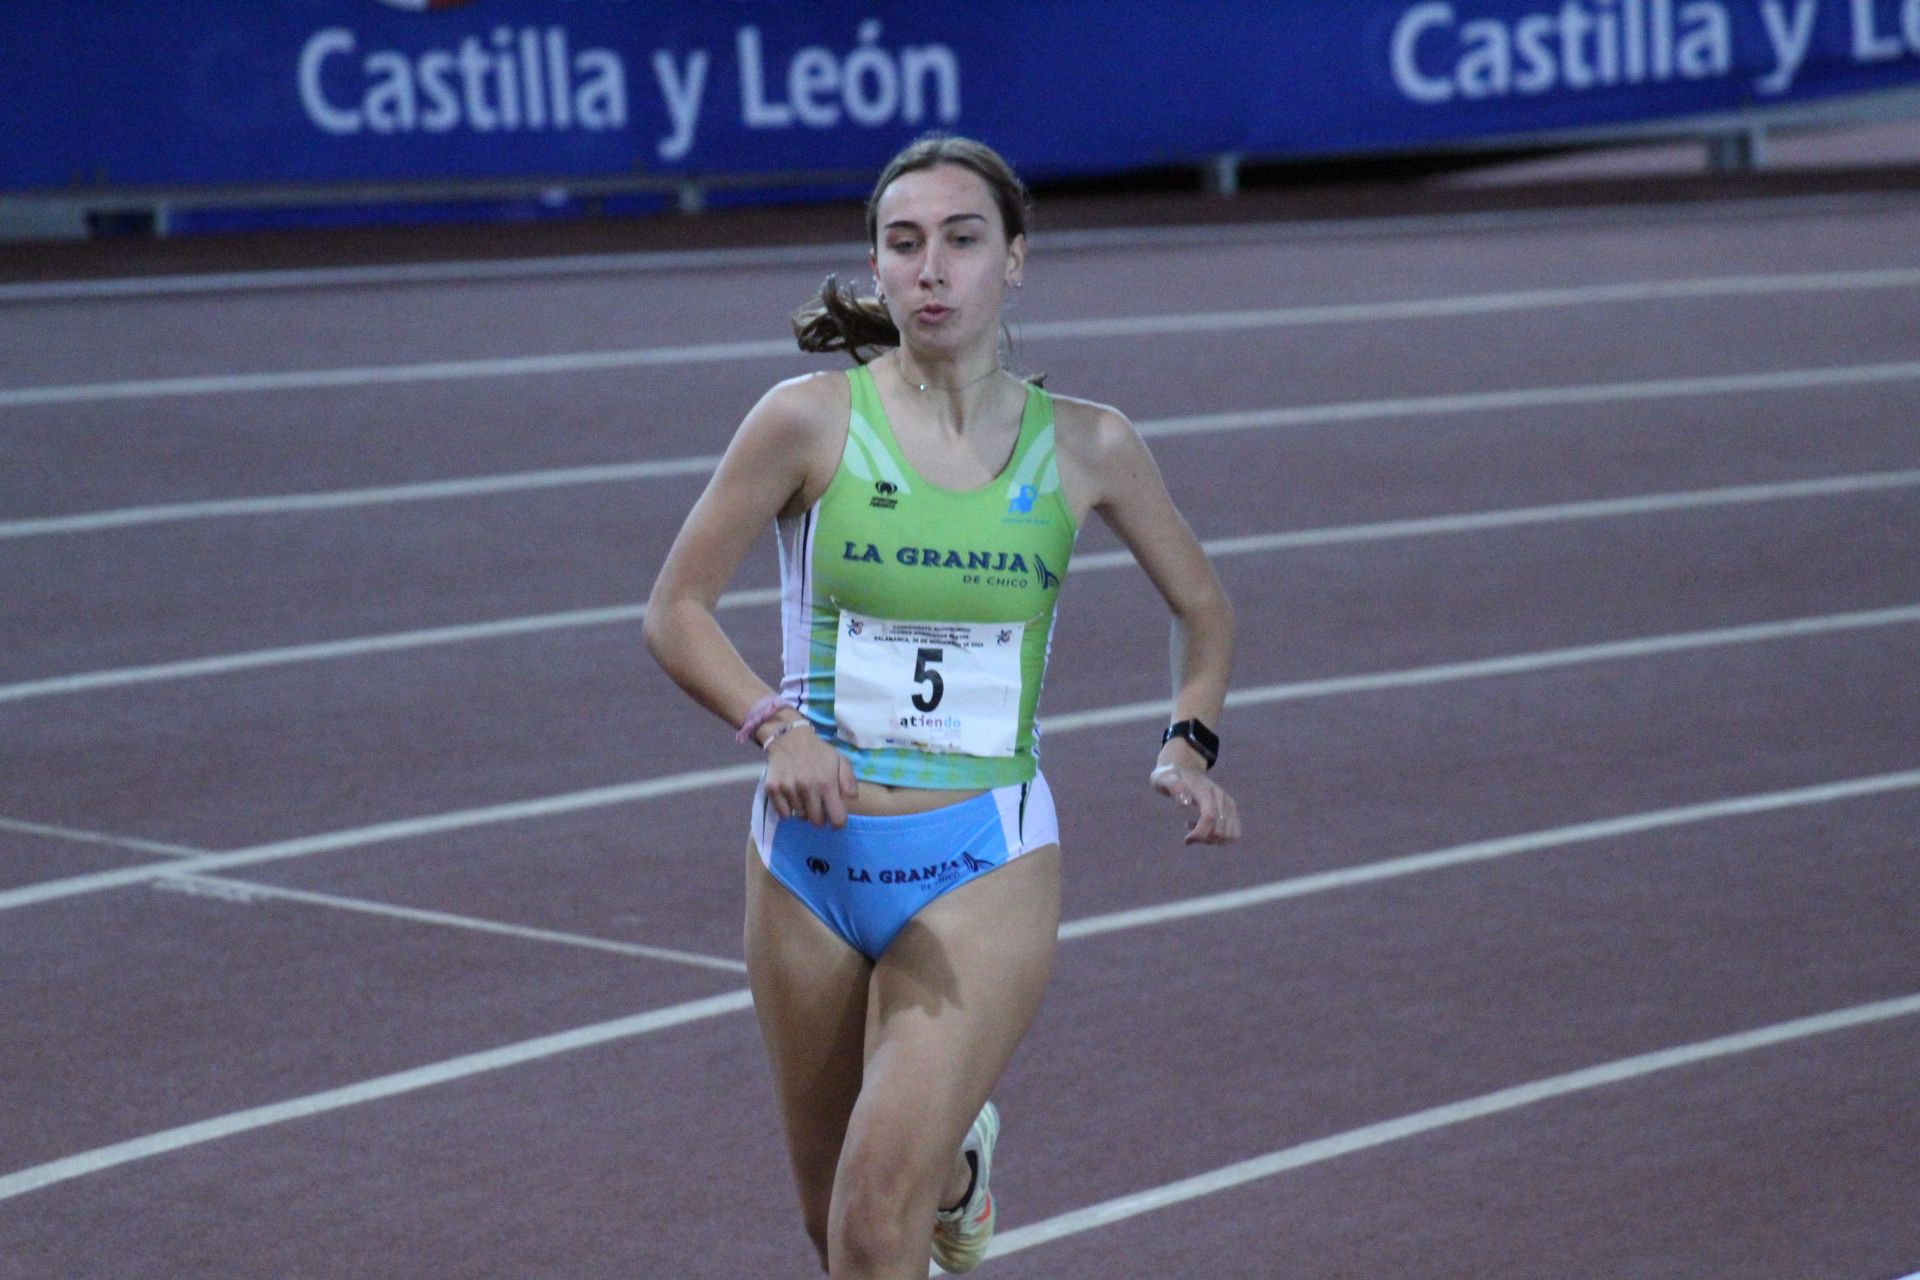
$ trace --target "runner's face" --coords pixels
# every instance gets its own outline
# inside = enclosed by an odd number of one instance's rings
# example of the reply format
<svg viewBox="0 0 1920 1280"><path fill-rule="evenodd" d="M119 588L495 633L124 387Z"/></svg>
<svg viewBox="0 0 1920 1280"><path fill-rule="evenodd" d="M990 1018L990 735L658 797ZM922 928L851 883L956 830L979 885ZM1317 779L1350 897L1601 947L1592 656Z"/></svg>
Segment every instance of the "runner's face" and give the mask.
<svg viewBox="0 0 1920 1280"><path fill-rule="evenodd" d="M964 166L945 164L904 174L888 185L877 206L878 240L872 255L873 270L894 320L908 344L958 353L981 341L995 342L1004 291L1019 280L1024 248L1023 236L1008 245L993 192L982 178Z"/></svg>

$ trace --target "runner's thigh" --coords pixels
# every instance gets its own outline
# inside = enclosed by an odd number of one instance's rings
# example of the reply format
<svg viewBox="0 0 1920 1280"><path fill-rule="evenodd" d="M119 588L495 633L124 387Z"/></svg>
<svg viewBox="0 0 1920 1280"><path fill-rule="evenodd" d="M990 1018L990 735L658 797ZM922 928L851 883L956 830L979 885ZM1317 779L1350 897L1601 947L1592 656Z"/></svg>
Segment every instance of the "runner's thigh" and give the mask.
<svg viewBox="0 0 1920 1280"><path fill-rule="evenodd" d="M1045 846L934 900L902 930L874 968L866 1014L867 1074L848 1134L849 1149L866 1145L878 1164L907 1175L909 1166L937 1180L950 1166L952 1155L1036 1015L1051 971L1059 918L1060 854L1057 846Z"/></svg>
<svg viewBox="0 0 1920 1280"><path fill-rule="evenodd" d="M768 872L751 845L747 854L746 956L756 1012L769 1060L793 1169L809 1227L823 1230L833 1181L850 1114L861 1086L869 963L823 924Z"/></svg>

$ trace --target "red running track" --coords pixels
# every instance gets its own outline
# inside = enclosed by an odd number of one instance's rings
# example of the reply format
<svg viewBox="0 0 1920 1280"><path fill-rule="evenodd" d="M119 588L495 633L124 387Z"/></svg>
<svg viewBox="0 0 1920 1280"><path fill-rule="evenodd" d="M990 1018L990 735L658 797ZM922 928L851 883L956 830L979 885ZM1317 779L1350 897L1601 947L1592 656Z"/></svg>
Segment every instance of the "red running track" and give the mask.
<svg viewBox="0 0 1920 1280"><path fill-rule="evenodd" d="M1243 640L1223 767L1251 834L1230 851L1190 852L1144 783L1166 672L1160 606L1102 530L1083 538L1049 681L1047 767L1064 809L1070 922L1047 1007L1001 1089L1003 1252L981 1274L1014 1277L1898 1277L1920 1270L1920 678L1920 202L1896 195L1669 209L1627 207L1303 232L1286 224L1040 237L1018 327L1020 363L1134 416L1236 598ZM811 364L778 348L784 310L859 252L836 246L675 266L637 257L519 273L451 266L413 279L278 278L196 291L51 292L0 300L0 1115L0 1277L796 1277L810 1274L736 956L748 768L720 725L700 723L639 650L636 606L711 457L764 386ZM773 610L749 595L725 616L753 661L774 661ZM736 585L773 584L764 552Z"/></svg>

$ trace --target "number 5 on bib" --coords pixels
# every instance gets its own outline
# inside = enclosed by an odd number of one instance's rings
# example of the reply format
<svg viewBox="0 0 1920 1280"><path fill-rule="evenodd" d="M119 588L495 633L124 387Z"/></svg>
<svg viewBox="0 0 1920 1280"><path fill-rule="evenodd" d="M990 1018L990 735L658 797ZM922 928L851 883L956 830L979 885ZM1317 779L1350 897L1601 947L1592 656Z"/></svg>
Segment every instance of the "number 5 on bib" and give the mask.
<svg viewBox="0 0 1920 1280"><path fill-rule="evenodd" d="M900 748L984 756L1011 756L1015 749L1021 697L1021 649L1025 624L897 621L842 612L836 643L834 701L838 736L860 748Z"/></svg>

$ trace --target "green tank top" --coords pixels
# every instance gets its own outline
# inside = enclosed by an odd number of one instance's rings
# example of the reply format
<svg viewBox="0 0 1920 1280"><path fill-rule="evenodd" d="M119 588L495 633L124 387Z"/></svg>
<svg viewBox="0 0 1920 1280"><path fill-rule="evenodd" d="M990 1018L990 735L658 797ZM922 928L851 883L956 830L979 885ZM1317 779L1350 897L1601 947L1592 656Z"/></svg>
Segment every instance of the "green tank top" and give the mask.
<svg viewBox="0 0 1920 1280"><path fill-rule="evenodd" d="M783 695L851 760L856 777L889 785L982 790L1032 779L1037 767L1039 731L1035 715L1051 642L1056 603L1078 531L1060 488L1055 452L1053 400L1042 388L1029 385L1017 443L1002 474L978 489L954 490L932 484L914 472L895 440L869 368L849 370L852 400L847 439L832 483L807 513L778 521L782 577Z"/></svg>

